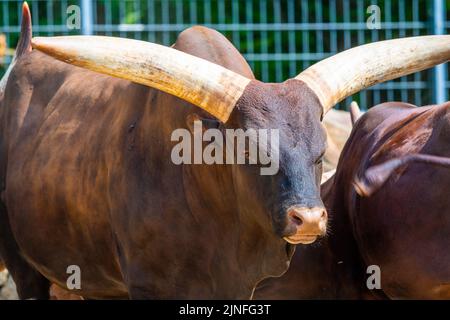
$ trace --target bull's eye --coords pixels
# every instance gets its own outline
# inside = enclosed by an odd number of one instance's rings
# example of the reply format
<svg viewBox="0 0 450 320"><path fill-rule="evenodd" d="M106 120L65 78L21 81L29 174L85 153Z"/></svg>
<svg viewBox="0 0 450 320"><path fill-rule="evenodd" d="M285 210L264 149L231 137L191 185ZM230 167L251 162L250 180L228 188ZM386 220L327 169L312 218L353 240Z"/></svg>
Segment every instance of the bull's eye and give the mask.
<svg viewBox="0 0 450 320"><path fill-rule="evenodd" d="M321 153L320 158L319 156L315 162L315 165L322 165L323 159L325 155L325 151Z"/></svg>

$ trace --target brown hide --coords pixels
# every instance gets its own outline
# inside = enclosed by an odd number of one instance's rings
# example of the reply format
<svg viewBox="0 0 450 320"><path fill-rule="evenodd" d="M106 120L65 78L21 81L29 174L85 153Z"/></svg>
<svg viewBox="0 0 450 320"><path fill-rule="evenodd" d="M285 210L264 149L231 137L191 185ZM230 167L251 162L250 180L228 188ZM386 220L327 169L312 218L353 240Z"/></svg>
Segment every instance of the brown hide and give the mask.
<svg viewBox="0 0 450 320"><path fill-rule="evenodd" d="M322 186L322 196L330 215L331 223L329 236L316 246L297 246L290 268L284 276L263 281L255 291L255 299L366 299L381 298L404 299L450 299L450 261L450 199L447 194L450 183L450 170L444 167L420 163L413 163L400 167L380 189L368 198L360 197L353 187L354 178L372 166L394 158L417 153L450 157L450 102L438 106L416 107L402 103L386 103L370 109L357 123L343 151L335 176ZM378 265L381 271L381 290L368 290L366 286L366 268L371 265Z"/></svg>

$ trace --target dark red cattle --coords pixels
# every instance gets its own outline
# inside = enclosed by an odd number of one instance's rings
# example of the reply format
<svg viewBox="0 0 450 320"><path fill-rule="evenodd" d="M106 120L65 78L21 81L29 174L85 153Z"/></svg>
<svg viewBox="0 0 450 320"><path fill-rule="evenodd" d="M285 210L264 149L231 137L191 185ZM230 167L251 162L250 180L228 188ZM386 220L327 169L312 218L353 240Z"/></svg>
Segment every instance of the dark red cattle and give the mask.
<svg viewBox="0 0 450 320"><path fill-rule="evenodd" d="M450 102L440 105L417 107L403 103L386 103L370 109L356 124L341 156L335 176L322 186L322 196L332 220L330 235L318 246L297 248L290 270L281 278L265 280L255 292L255 298L298 299L323 298L336 298L349 299L383 297L402 299L450 299L450 198L447 193L450 182ZM381 272L381 290L367 290L366 281L370 274L366 274L367 266L377 265Z"/></svg>
<svg viewBox="0 0 450 320"><path fill-rule="evenodd" d="M447 60L450 53L450 36L436 36L400 39L371 44L349 50L314 65L295 78L279 84L266 84L255 80L249 66L235 48L218 32L202 27L193 27L180 34L173 49L141 41L104 37L72 37L38 38L33 40L34 51L29 52L31 32L28 8L24 6L24 27L15 63L2 83L0 102L0 178L2 197L0 216L0 254L15 280L21 298L48 298L49 281L66 288L67 266L77 265L81 271L81 289L73 292L88 298L249 298L258 282L267 277L281 275L287 269L295 244L313 242L325 233L327 217L319 192L322 159L326 137L321 121L322 116L337 102L369 85L429 67ZM174 143L170 140L175 129L189 130L195 118L204 119L209 127L221 129L278 129L280 148L271 154L279 158L279 170L273 175L260 175L262 164L228 165L219 164L177 165L170 159Z"/></svg>

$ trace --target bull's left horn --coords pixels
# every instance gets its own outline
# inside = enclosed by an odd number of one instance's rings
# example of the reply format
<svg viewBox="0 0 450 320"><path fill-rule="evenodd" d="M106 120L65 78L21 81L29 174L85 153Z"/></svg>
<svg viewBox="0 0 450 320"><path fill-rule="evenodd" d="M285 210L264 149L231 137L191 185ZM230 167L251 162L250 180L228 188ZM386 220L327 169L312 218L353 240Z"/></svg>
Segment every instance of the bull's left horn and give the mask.
<svg viewBox="0 0 450 320"><path fill-rule="evenodd" d="M423 70L450 60L450 35L441 35L439 36L423 36L381 41L356 47L330 57L315 64L298 75L295 79L303 81L315 92L321 103L325 113L337 103L349 96L375 84Z"/></svg>
<svg viewBox="0 0 450 320"><path fill-rule="evenodd" d="M205 110L220 120L226 122L250 80L238 74L218 65L205 60L171 48L147 42L120 38L97 36L65 36L61 37L37 38L32 39L32 47L65 62L94 71L125 79L164 91L187 101Z"/></svg>

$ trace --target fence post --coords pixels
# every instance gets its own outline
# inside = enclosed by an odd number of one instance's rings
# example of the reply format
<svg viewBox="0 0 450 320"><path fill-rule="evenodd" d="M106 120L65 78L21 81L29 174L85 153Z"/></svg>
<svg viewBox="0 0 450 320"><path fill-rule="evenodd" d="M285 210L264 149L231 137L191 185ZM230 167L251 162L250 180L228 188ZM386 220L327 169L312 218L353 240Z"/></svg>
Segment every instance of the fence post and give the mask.
<svg viewBox="0 0 450 320"><path fill-rule="evenodd" d="M93 13L92 0L82 0L81 3L82 14L81 18L82 26L82 34L85 35L92 35L93 33Z"/></svg>
<svg viewBox="0 0 450 320"><path fill-rule="evenodd" d="M441 104L447 101L446 82L446 64L440 64L434 68L433 91L433 95L434 99L437 104ZM445 12L444 8L445 4L445 0L433 0L433 9L432 11L434 15L433 18L433 33L437 35L445 34L444 24L445 22Z"/></svg>

